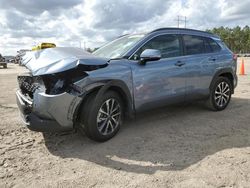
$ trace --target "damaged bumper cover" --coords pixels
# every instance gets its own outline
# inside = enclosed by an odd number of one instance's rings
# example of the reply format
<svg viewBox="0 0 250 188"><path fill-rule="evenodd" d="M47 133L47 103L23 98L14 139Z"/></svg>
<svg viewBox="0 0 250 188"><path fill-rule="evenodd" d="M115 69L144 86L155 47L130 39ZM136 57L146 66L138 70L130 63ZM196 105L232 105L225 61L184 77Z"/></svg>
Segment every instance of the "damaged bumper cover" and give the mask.
<svg viewBox="0 0 250 188"><path fill-rule="evenodd" d="M69 130L74 128L75 112L77 112L77 108L83 99L85 93L84 86L79 86L75 83L88 77L88 72L108 66L107 60L93 56L93 55L76 48L66 48L63 47L59 48L48 49L27 53L23 59L22 64L31 71L29 73L18 76L19 90L16 91L16 96L17 104L20 110L21 117L29 129L36 131L47 132L51 132Z"/></svg>
<svg viewBox="0 0 250 188"><path fill-rule="evenodd" d="M44 132L52 132L65 131L70 130L74 128L74 112L81 101L81 98L71 95L67 93L63 93L58 95L48 95L42 92L36 92L34 95L34 100L33 102L29 100L22 94L20 90L16 90L16 96L17 104L19 108L21 117L24 122L30 130Z"/></svg>

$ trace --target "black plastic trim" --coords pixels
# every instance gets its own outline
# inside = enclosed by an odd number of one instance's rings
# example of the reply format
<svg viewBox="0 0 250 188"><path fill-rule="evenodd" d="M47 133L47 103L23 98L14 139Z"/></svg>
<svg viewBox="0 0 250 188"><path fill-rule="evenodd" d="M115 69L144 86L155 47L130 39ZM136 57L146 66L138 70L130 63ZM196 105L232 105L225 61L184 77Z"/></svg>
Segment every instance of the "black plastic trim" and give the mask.
<svg viewBox="0 0 250 188"><path fill-rule="evenodd" d="M38 116L33 113L30 113L28 116L29 124L27 126L30 130L34 131L43 132L55 132L68 131L73 129L73 127L64 127L62 126L54 120L48 120L39 118Z"/></svg>
<svg viewBox="0 0 250 188"><path fill-rule="evenodd" d="M237 80L238 82L237 76L233 71L231 68L225 68L218 70L214 75L212 80L210 84L210 85L209 89L210 87L210 91L213 85L216 81L218 77L222 74L230 73L234 79L232 85L233 83L233 91L232 95L234 92L234 90L237 85ZM234 81L236 81L236 84L234 84Z"/></svg>
<svg viewBox="0 0 250 188"><path fill-rule="evenodd" d="M198 30L185 28L173 28L175 27L171 28L171 27L169 28L161 28L154 30L150 32L149 33L149 34L161 31L184 31L197 32L201 33L208 34L214 37L219 38L219 36L214 34L210 32Z"/></svg>

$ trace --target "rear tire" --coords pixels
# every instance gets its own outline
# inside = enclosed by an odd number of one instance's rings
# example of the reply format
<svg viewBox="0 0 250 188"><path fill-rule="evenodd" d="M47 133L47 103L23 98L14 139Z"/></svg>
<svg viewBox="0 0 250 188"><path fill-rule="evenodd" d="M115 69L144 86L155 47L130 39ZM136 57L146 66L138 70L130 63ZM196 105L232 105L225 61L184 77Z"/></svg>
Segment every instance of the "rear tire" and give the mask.
<svg viewBox="0 0 250 188"><path fill-rule="evenodd" d="M211 110L216 111L220 111L225 109L228 105L231 99L231 97L233 90L232 82L227 78L225 77L218 77L218 79L213 83L210 91L210 95L208 100L207 101L207 105Z"/></svg>
<svg viewBox="0 0 250 188"><path fill-rule="evenodd" d="M3 68L7 69L5 68L7 68L7 64L2 66L4 67Z"/></svg>
<svg viewBox="0 0 250 188"><path fill-rule="evenodd" d="M119 130L122 123L123 115L123 105L122 101L120 97L116 92L112 91L107 91L100 99L96 99L96 93L91 94L84 103L81 110L80 115L80 121L79 126L80 130L85 132L86 135L91 139L99 142L103 142L108 140L115 136Z"/></svg>

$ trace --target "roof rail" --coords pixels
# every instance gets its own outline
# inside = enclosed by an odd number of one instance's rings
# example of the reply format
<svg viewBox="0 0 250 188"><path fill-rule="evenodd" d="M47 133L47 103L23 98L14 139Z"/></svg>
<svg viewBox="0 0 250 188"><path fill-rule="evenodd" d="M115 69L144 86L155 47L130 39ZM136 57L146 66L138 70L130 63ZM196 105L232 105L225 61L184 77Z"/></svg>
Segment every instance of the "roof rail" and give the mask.
<svg viewBox="0 0 250 188"><path fill-rule="evenodd" d="M171 30L179 30L190 31L199 32L206 33L211 35L215 35L214 34L206 31L196 30L194 29L180 28L168 27L170 28L160 28L152 31L149 33L159 32L157 31Z"/></svg>

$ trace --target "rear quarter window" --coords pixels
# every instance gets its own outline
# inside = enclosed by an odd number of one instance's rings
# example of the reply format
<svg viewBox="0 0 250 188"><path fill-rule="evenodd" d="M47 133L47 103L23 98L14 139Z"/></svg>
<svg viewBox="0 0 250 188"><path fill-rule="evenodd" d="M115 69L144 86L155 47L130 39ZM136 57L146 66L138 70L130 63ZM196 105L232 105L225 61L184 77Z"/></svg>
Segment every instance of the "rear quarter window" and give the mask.
<svg viewBox="0 0 250 188"><path fill-rule="evenodd" d="M214 40L210 38L207 39L207 40L212 50L212 52L219 52L221 49L220 45Z"/></svg>

